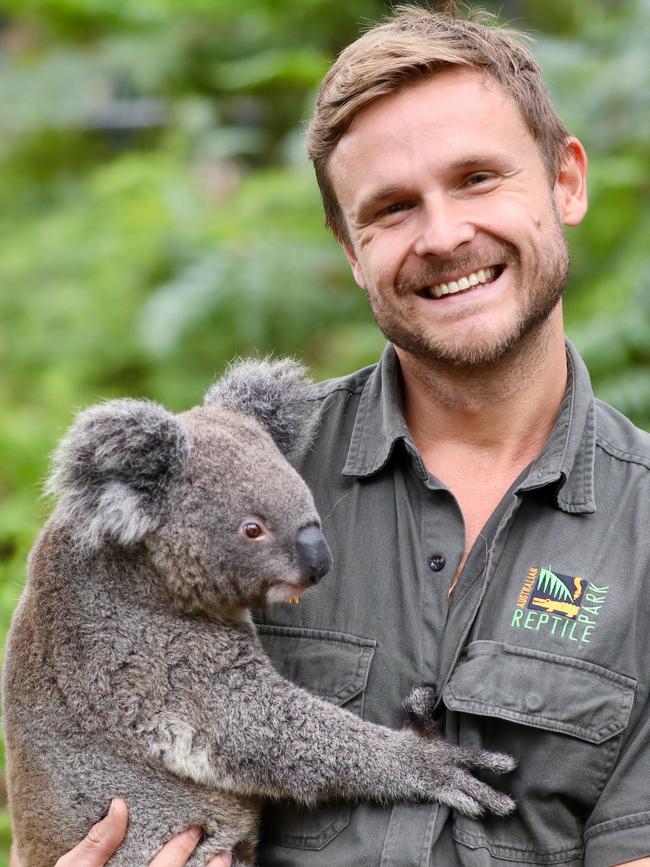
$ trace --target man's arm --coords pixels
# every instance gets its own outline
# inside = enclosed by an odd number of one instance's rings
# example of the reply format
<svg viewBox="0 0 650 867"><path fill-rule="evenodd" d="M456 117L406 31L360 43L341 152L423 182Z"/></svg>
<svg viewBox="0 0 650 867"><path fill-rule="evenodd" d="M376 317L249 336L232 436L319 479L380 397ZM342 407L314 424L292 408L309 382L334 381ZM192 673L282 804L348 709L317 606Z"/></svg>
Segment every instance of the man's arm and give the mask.
<svg viewBox="0 0 650 867"><path fill-rule="evenodd" d="M81 843L57 861L55 867L103 867L118 848L126 833L128 821L128 811L126 803L120 799L113 799L108 815L95 825ZM201 833L199 829L190 828L167 843L148 867L184 867L200 839ZM230 852L215 857L210 861L208 867L230 867L232 859ZM9 867L21 867L13 845Z"/></svg>
<svg viewBox="0 0 650 867"><path fill-rule="evenodd" d="M614 867L650 867L650 856L636 860L632 861L624 862L624 864L614 865Z"/></svg>

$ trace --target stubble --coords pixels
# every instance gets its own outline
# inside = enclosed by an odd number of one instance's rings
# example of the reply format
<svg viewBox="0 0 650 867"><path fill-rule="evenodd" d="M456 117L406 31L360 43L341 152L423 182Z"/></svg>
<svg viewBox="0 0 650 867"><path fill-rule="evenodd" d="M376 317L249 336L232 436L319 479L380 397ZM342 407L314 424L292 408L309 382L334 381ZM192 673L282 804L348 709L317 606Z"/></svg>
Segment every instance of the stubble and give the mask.
<svg viewBox="0 0 650 867"><path fill-rule="evenodd" d="M371 310L379 328L389 341L425 365L441 365L458 368L480 368L491 367L514 355L540 331L564 294L569 273L569 252L559 216L555 214L552 236L545 246L544 254L525 272L518 250L513 245L501 243L484 251L443 263L445 267L426 268L416 274L399 275L394 288L394 298L388 300L369 294ZM485 262L502 262L511 270L511 277L520 282L519 291L525 292L525 299L516 317L488 339L483 335L469 335L455 339L444 333L444 322L435 333L416 307L415 294L424 287L445 281L445 275L469 273L483 266ZM426 303L437 304L436 299ZM520 285L525 279L527 287Z"/></svg>

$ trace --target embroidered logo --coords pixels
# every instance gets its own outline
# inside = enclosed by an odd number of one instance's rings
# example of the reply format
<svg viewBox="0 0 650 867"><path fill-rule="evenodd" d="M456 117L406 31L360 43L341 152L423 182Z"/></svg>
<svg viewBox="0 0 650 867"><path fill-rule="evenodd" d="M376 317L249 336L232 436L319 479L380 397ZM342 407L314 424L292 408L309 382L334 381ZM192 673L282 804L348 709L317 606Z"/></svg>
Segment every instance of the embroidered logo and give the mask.
<svg viewBox="0 0 650 867"><path fill-rule="evenodd" d="M511 627L546 632L566 640L589 643L608 592L609 586L597 586L580 576L571 576L538 567L531 567L521 588L511 623Z"/></svg>

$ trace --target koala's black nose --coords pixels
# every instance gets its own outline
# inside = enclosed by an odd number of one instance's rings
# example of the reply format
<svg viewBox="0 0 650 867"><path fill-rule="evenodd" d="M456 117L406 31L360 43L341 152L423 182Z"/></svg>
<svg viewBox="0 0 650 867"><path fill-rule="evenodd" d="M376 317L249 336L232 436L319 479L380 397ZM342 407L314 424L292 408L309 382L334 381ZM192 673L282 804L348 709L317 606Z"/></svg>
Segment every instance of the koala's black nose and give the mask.
<svg viewBox="0 0 650 867"><path fill-rule="evenodd" d="M299 531L296 541L297 556L302 579L306 582L316 584L329 570L332 564L332 559L330 551L324 536L318 527L311 526Z"/></svg>

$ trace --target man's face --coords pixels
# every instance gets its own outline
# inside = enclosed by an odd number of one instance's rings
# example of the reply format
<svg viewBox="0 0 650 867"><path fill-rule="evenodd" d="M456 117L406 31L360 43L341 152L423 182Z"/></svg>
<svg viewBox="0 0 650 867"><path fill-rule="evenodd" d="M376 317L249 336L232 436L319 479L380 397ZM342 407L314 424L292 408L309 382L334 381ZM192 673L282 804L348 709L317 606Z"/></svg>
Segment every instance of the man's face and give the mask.
<svg viewBox="0 0 650 867"><path fill-rule="evenodd" d="M562 223L579 223L586 207L584 184L584 150L573 139L565 166L552 185L539 150L516 105L497 83L479 72L458 67L445 70L379 100L360 112L329 158L329 172L350 237L344 245L357 282L367 292L375 319L389 340L413 355L458 365L488 363L503 357L558 306L566 281L569 259Z"/></svg>

